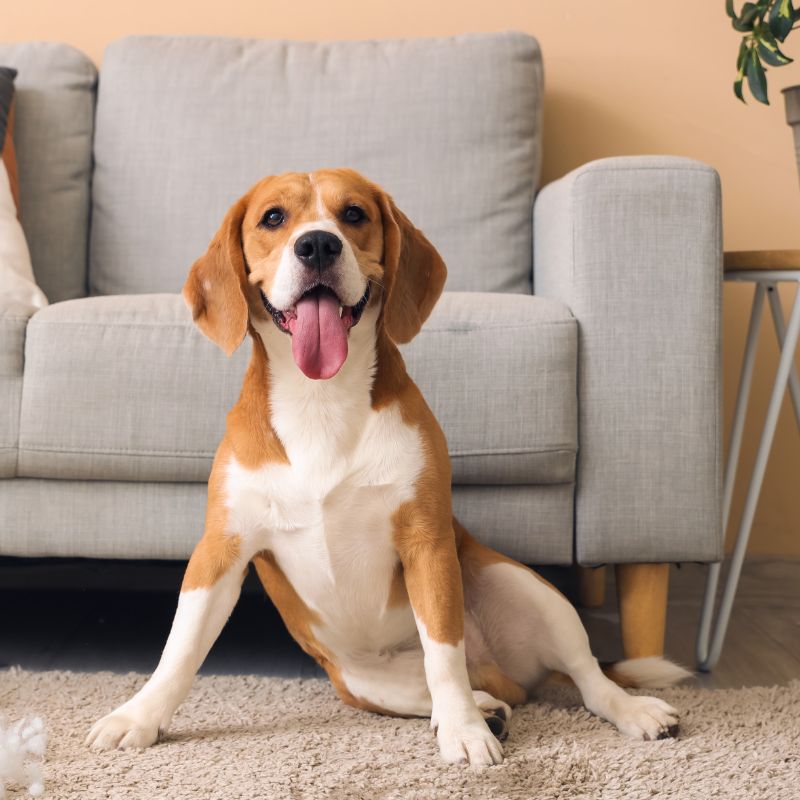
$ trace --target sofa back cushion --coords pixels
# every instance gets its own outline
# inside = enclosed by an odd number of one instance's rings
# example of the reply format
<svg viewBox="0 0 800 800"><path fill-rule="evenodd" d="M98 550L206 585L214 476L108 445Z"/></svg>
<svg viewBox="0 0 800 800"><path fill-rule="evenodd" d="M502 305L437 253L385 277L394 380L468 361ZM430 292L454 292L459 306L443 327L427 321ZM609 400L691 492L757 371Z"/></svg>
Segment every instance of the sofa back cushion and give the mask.
<svg viewBox="0 0 800 800"><path fill-rule="evenodd" d="M100 294L179 291L192 262L204 251L231 203L263 176L293 170L305 172L324 167L351 166L382 185L441 251L450 269L448 289L517 292L531 291L531 209L539 171L542 71L537 41L523 34L509 33L437 39L312 43L220 38L133 37L113 43L104 55L97 107L90 277L91 291Z"/></svg>
<svg viewBox="0 0 800 800"><path fill-rule="evenodd" d="M96 80L96 68L85 55L67 45L36 42L19 44L0 44L0 64L17 69L15 84L14 139L18 174L20 217L29 247L36 281L51 302L86 296L93 124Z"/></svg>

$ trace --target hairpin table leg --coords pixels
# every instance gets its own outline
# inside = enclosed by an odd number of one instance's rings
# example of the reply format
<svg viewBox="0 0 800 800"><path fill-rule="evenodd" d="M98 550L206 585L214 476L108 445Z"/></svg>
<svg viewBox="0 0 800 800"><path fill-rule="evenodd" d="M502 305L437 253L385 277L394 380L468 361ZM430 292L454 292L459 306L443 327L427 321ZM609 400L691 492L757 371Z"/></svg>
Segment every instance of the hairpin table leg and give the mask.
<svg viewBox="0 0 800 800"><path fill-rule="evenodd" d="M713 634L712 625L715 600L721 565L717 563L710 566L697 643L698 666L703 671L711 671L719 659L728 625L737 587L778 419L781 403L794 366L794 355L800 333L800 289L796 297L781 349L781 356L760 441L734 549ZM750 385L765 288L765 282L758 282L752 310L744 363L736 406L729 458L726 466L723 513L723 525L727 527L730 506ZM779 340L783 317L776 315L774 304L772 309ZM770 283L770 288L774 294L774 284Z"/></svg>
<svg viewBox="0 0 800 800"><path fill-rule="evenodd" d="M782 352L784 346L785 336L785 325L782 308L777 288L774 284L770 284L767 288L767 295L769 302L779 348ZM794 363L792 363L789 380L789 385L793 406L798 427L800 430L800 380ZM800 290L800 284L798 284L798 290Z"/></svg>

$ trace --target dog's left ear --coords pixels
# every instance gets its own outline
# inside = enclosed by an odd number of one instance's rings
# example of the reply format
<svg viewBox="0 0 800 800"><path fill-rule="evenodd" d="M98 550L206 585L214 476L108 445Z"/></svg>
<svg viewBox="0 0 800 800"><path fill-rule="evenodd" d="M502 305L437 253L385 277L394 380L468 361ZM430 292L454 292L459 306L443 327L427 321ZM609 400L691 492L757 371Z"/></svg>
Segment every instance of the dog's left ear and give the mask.
<svg viewBox="0 0 800 800"><path fill-rule="evenodd" d="M245 270L241 230L250 197L249 193L237 201L228 211L220 228L214 237L206 253L193 264L182 293L195 322L203 333L220 347L229 356L237 349L246 335L249 315L246 294L248 284Z"/></svg>
<svg viewBox="0 0 800 800"><path fill-rule="evenodd" d="M376 195L382 216L384 235L384 281L387 293L383 307L384 324L389 336L397 343L407 343L416 335L431 312L443 289L447 274L445 263L435 248L397 207L391 197L379 189Z"/></svg>

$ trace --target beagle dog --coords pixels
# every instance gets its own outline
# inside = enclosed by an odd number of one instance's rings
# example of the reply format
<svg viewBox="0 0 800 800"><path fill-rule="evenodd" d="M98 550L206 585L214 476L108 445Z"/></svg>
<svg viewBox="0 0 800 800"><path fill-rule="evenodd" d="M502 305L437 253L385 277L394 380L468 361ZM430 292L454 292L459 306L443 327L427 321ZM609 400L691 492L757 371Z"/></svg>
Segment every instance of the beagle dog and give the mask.
<svg viewBox="0 0 800 800"><path fill-rule="evenodd" d="M593 656L577 613L561 594L529 568L477 542L451 514L451 468L444 434L406 369L397 346L415 337L442 292L447 272L441 256L382 189L350 169L265 177L231 207L206 253L193 264L183 294L201 331L230 355L249 333L254 347L239 399L232 409L210 474L205 530L188 563L172 628L156 671L136 695L94 725L86 742L97 749L152 746L188 693L195 674L235 606L250 562L295 640L324 668L343 702L383 714L430 717L443 760L481 765L500 764L513 706L524 702L533 688L552 672L565 673L577 686L588 709L636 739L658 739L676 733L678 712L659 698L629 695L622 687L669 686L689 673L660 658L620 662L604 671Z"/></svg>

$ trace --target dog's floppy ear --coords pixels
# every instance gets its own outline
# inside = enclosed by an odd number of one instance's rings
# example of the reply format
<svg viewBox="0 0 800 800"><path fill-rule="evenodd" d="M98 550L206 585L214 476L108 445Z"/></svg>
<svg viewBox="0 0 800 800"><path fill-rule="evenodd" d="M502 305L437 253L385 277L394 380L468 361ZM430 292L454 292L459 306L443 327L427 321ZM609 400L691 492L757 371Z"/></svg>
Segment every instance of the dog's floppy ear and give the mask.
<svg viewBox="0 0 800 800"><path fill-rule="evenodd" d="M220 228L214 237L206 253L193 264L183 290L183 296L192 313L193 319L203 333L230 356L242 342L247 332L248 320L248 307L246 296L248 284L245 270L241 230L250 195L249 193L237 201L227 213Z"/></svg>
<svg viewBox="0 0 800 800"><path fill-rule="evenodd" d="M433 308L443 289L447 274L443 259L428 240L397 207L391 197L382 190L378 190L377 199L381 210L384 233L384 247L383 258L386 293L383 311L385 329L394 341L401 344L408 342L417 334Z"/></svg>

